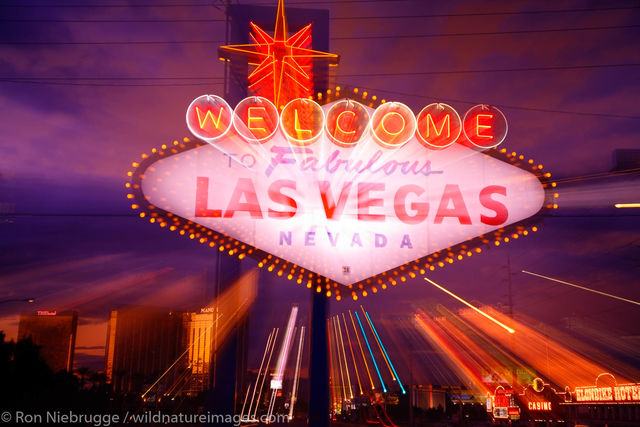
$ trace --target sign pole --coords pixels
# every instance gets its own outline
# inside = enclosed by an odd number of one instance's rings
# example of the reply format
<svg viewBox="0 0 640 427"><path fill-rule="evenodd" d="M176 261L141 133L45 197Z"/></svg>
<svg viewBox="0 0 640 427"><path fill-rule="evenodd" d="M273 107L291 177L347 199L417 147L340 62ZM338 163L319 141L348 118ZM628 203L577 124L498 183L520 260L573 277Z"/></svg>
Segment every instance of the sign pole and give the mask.
<svg viewBox="0 0 640 427"><path fill-rule="evenodd" d="M328 314L329 304L329 299L325 297L323 293L312 292L311 297L310 333L309 390L309 404L308 423L310 427L327 427L329 423L329 380L326 320Z"/></svg>
<svg viewBox="0 0 640 427"><path fill-rule="evenodd" d="M205 411L214 414L233 415L235 412L238 376L238 366L244 367L243 359L246 355L239 354L238 350L246 347L248 336L242 325L237 325L223 343L218 341L216 324L212 335L212 339L217 348L211 355L210 368L210 387L205 396ZM240 277L240 262L237 258L226 256L218 252L216 259L216 265L211 274L207 279L207 300L216 299L231 285ZM214 424L232 427L233 423ZM208 422L204 425L215 425Z"/></svg>

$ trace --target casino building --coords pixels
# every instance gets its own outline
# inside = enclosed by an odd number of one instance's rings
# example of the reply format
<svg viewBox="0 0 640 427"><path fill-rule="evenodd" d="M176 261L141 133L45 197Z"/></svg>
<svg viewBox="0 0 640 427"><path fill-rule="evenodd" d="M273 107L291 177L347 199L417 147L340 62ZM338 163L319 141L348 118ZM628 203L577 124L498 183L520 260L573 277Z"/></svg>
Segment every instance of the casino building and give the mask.
<svg viewBox="0 0 640 427"><path fill-rule="evenodd" d="M160 379L154 394L181 394L194 396L210 387L210 367L215 336L214 310L205 308L199 312L173 312L145 307L129 307L125 309L112 311L109 317L105 355L105 374L115 393L143 393Z"/></svg>
<svg viewBox="0 0 640 427"><path fill-rule="evenodd" d="M595 427L600 426L640 426L640 384L616 384L612 374L600 374L612 378L611 384L582 387L577 387L572 391L568 388L563 392L557 391L537 378L520 393L513 394L513 406L515 417L509 417L505 407L505 417L501 416L499 404L498 391L489 397L494 406L492 416L495 423L500 423L503 417L505 421L510 419L524 425L575 425Z"/></svg>
<svg viewBox="0 0 640 427"><path fill-rule="evenodd" d="M30 314L21 315L19 320L18 339L31 339L33 343L40 347L40 354L49 367L54 372L64 371L71 372L73 369L73 363L75 344L77 325L77 312L73 311L69 312L59 313L55 311L45 311L41 310Z"/></svg>
<svg viewBox="0 0 640 427"><path fill-rule="evenodd" d="M181 353L182 343L182 313L175 313L155 309L136 307L129 307L125 309L112 311L108 322L107 339L105 350L105 374L115 393L139 393L152 384L168 369ZM165 376L167 381L171 381L171 376Z"/></svg>

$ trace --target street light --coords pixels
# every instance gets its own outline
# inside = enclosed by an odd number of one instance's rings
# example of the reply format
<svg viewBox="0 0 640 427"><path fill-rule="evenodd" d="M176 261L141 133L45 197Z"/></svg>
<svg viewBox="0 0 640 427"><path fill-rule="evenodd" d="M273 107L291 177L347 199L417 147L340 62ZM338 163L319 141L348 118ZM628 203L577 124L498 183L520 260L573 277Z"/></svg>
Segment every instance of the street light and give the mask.
<svg viewBox="0 0 640 427"><path fill-rule="evenodd" d="M24 302L33 303L35 302L35 298L16 298L12 299L0 300L0 304L12 302Z"/></svg>

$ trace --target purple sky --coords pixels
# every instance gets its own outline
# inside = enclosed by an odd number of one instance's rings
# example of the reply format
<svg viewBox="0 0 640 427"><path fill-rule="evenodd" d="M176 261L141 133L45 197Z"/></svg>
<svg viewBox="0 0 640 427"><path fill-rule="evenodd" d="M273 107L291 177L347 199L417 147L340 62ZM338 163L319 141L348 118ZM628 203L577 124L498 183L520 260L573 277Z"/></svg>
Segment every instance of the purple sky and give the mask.
<svg viewBox="0 0 640 427"><path fill-rule="evenodd" d="M640 222L637 212L611 209L613 202L640 202L638 175L578 181L563 187L562 179L611 171L613 149L639 149L640 123L640 6L634 1L491 2L337 1L313 5L330 10L331 51L341 55L341 65L331 69L333 85L361 87L380 97L406 103L416 112L435 100L449 103L462 113L477 102L500 106L510 125L504 146L537 160L559 180L560 208L555 216L546 218L538 233L435 272L432 278L465 298L489 304L507 304L506 259L512 261L514 310L560 328L564 318L575 316L614 338L640 336L640 310L634 306L517 273L523 268L640 301ZM124 190L125 173L142 152L188 135L183 113L192 99L204 93L222 94L223 63L217 59L217 43L173 43L180 41L224 40L224 21L224 12L203 1L202 6L166 7L103 7L107 2L95 0L78 7L16 7L0 4L0 123L3 134L0 155L0 299L37 296L36 309L78 309L81 323L78 344L87 362L99 367L108 311L124 303L143 303L181 309L200 307L205 271L214 264L216 252L131 216ZM410 313L435 301L454 309L459 305L419 278L360 302L375 318ZM307 289L264 273L261 292L252 323L275 327L285 323L287 307L298 301L306 317ZM20 304L0 305L0 328L15 338ZM258 353L266 338L266 329L255 327L252 338ZM331 303L335 313L355 308L352 302ZM288 7L300 7L303 2L291 1Z"/></svg>

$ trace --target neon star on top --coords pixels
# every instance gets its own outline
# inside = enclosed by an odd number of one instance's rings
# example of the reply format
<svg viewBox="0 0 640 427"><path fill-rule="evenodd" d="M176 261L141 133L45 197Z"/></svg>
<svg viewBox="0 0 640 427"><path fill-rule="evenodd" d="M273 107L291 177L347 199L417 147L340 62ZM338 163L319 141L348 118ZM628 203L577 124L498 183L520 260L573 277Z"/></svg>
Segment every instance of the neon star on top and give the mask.
<svg viewBox="0 0 640 427"><path fill-rule="evenodd" d="M289 100L301 97L307 97L313 93L313 75L311 71L311 60L316 59L328 60L331 66L339 63L339 55L310 49L311 45L311 23L288 38L287 24L284 9L283 0L279 0L275 28L273 38L252 21L250 24L253 31L250 35L254 43L250 44L219 46L219 55L221 59L228 60L232 59L234 55L240 55L248 57L249 63L257 66L248 76L249 83L248 87L253 94L259 94L269 99L281 110Z"/></svg>

